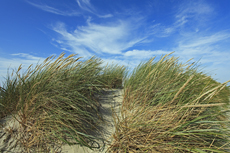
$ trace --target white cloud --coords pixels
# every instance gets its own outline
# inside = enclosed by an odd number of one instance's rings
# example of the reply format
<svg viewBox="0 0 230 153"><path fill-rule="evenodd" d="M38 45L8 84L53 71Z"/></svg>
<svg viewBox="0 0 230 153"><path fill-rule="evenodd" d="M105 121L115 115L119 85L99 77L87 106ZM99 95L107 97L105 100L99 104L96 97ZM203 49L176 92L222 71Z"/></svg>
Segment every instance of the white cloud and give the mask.
<svg viewBox="0 0 230 153"><path fill-rule="evenodd" d="M94 9L92 5L90 4L90 0L76 0L76 1L81 9L85 10L89 12L93 13Z"/></svg>
<svg viewBox="0 0 230 153"><path fill-rule="evenodd" d="M59 15L66 16L78 16L82 14L78 11L72 9L72 10L65 11L49 6L45 4L39 4L33 3L29 1L27 1L28 3L44 11Z"/></svg>
<svg viewBox="0 0 230 153"><path fill-rule="evenodd" d="M30 65L30 64L34 64L34 63L36 64L39 60L42 61L46 58L40 57L38 57L31 55L23 53L18 53L16 54L12 54L11 53L10 58L2 58L1 56L0 60L1 66L6 67L16 68L21 64L26 67Z"/></svg>
<svg viewBox="0 0 230 153"><path fill-rule="evenodd" d="M174 33L176 32L180 32L180 34L183 34L182 30L186 31L199 32L201 26L207 26L207 24L209 20L213 15L214 14L214 10L212 6L208 3L206 3L203 1L187 1L183 3L178 7L175 7L176 10L174 11L176 12L173 17L174 18L174 22L170 25L168 25L158 24L158 29L162 29L160 30L161 32L157 35L160 37L166 37L170 36Z"/></svg>
<svg viewBox="0 0 230 153"><path fill-rule="evenodd" d="M170 33L174 32L175 29L172 27L167 27L169 28L165 28L164 31L165 34L172 34Z"/></svg>
<svg viewBox="0 0 230 153"><path fill-rule="evenodd" d="M192 38L192 40L190 36L185 42L180 42L181 46L179 47L195 47L203 45L213 44L226 39L230 38L230 32L225 30L225 31L218 32L214 34L207 36L195 37Z"/></svg>
<svg viewBox="0 0 230 153"><path fill-rule="evenodd" d="M38 4L38 2L34 3L30 1L32 0L26 0L26 2L33 6L38 8L44 11L59 15L66 16L79 16L84 14L83 11L86 11L91 13L99 17L100 18L109 18L113 16L112 14L102 14L98 13L96 9L95 9L93 5L91 5L90 0L76 0L76 5L68 5L64 10L62 7L62 9L55 7L53 7L44 3L42 3ZM63 4L59 4L62 6L63 8ZM58 4L57 2L56 4Z"/></svg>
<svg viewBox="0 0 230 153"><path fill-rule="evenodd" d="M157 50L131 50L133 51L128 51L123 54L125 58L126 57L133 58L142 60L148 58L148 59L155 56L165 54L171 53L169 51Z"/></svg>
<svg viewBox="0 0 230 153"><path fill-rule="evenodd" d="M25 60L37 60L37 61L41 59L41 57L38 57L24 53L18 53L16 54L10 54L13 56L17 56L22 57L27 59Z"/></svg>
<svg viewBox="0 0 230 153"><path fill-rule="evenodd" d="M114 16L112 14L108 14L102 15L99 13L98 12L96 8L90 3L90 0L76 0L77 3L79 7L83 10L91 13L101 18L109 18Z"/></svg>
<svg viewBox="0 0 230 153"><path fill-rule="evenodd" d="M109 18L114 16L111 14L106 14L104 15L97 15L98 17L103 18Z"/></svg>
<svg viewBox="0 0 230 153"><path fill-rule="evenodd" d="M182 26L191 20L198 20L204 22L204 19L207 18L207 15L209 15L213 13L213 8L207 3L202 2L204 1L186 1L186 2L181 4L175 17L176 19L176 21L175 26L179 27ZM204 17L205 15L205 18Z"/></svg>
<svg viewBox="0 0 230 153"><path fill-rule="evenodd" d="M100 54L104 53L109 54L121 54L125 50L144 40L148 34L140 34L140 35L136 32L139 27L136 23L132 21L128 21L119 20L118 22L106 24L96 24L92 23L88 20L87 26L80 26L75 30L69 33L66 28L64 23L59 23L54 26L53 30L61 35L61 40L57 40L55 41L64 48L70 48L74 52L84 56L89 56L93 51L93 54ZM90 52L86 50L92 50Z"/></svg>

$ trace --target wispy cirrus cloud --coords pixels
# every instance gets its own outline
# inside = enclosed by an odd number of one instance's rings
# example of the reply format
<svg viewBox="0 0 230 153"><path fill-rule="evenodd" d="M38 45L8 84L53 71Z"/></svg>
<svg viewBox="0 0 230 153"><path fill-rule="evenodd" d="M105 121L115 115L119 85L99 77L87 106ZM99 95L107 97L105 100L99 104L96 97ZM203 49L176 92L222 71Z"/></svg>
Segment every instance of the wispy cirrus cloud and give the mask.
<svg viewBox="0 0 230 153"><path fill-rule="evenodd" d="M137 50L136 49L128 51L123 54L124 58L140 59L142 60L147 59L151 58L149 57L154 57L154 56L166 54L170 53L170 51L156 50Z"/></svg>
<svg viewBox="0 0 230 153"><path fill-rule="evenodd" d="M25 53L18 53L16 54L10 54L9 57L5 58L4 57L0 57L0 64L1 66L6 68L7 66L11 68L16 68L21 64L23 64L21 65L27 67L31 64L36 64L39 62L37 61L42 61L46 59L43 57L36 56Z"/></svg>
<svg viewBox="0 0 230 153"><path fill-rule="evenodd" d="M207 36L193 35L192 35L186 39L179 42L180 47L183 48L189 48L201 46L205 45L214 44L220 41L225 40L229 38L230 38L230 30L224 30L222 31L221 31L211 34Z"/></svg>
<svg viewBox="0 0 230 153"><path fill-rule="evenodd" d="M212 54L215 49L218 55L218 52L221 56L220 52L223 47L219 45L217 44L221 44L222 41L225 45L230 39L230 30L224 30L216 32L200 33L190 33L189 35L183 36L182 36L178 39L177 50L183 52L183 55L187 55L192 56L190 55L196 56L200 56L204 54ZM226 50L222 50L223 53ZM226 49L226 45L224 48ZM227 49L226 52L228 52Z"/></svg>
<svg viewBox="0 0 230 153"><path fill-rule="evenodd" d="M92 5L91 6L90 0L76 0L74 4L72 5L68 5L64 7L60 8L61 7L54 7L45 3L47 2L45 0L42 4L41 0L40 3L38 1L34 2L33 2L30 0L26 0L27 3L44 11L58 15L67 16L79 16L84 14L83 10L84 11L86 11L101 18L109 18L113 16L112 14L104 14L98 13L97 9Z"/></svg>
<svg viewBox="0 0 230 153"><path fill-rule="evenodd" d="M24 53L18 53L14 54L10 54L15 57L19 57L24 60L36 60L37 61L41 59L45 59L40 57L39 57Z"/></svg>
<svg viewBox="0 0 230 153"><path fill-rule="evenodd" d="M191 31L196 32L200 31L201 28L205 28L210 18L212 18L215 13L214 9L210 4L205 2L206 1L187 1L185 2L180 4L179 6L175 7L174 6L175 12L173 16L172 15L174 22L170 25L171 24L167 25L160 24L160 34L157 35L160 37L167 37L177 32L180 32L180 34L183 34L183 31Z"/></svg>
<svg viewBox="0 0 230 153"><path fill-rule="evenodd" d="M76 1L81 9L84 10L85 10L92 13L95 11L94 7L91 5L90 0L76 0Z"/></svg>
<svg viewBox="0 0 230 153"><path fill-rule="evenodd" d="M89 21L87 22L87 26L81 26L77 27L74 31L68 32L66 27L64 23L57 23L52 29L56 32L62 36L58 39L55 40L62 48L66 48L71 50L76 53L86 56L93 54L120 54L127 49L143 41L147 38L149 34L147 32L143 34L137 32L140 27L136 22L142 21L137 19L135 21L131 20L119 20L115 22L104 24L96 24Z"/></svg>
<svg viewBox="0 0 230 153"><path fill-rule="evenodd" d="M90 0L76 0L77 3L79 7L83 10L91 13L101 18L109 18L114 16L111 14L102 14L98 13L97 9L90 3Z"/></svg>
<svg viewBox="0 0 230 153"><path fill-rule="evenodd" d="M178 10L175 16L176 22L175 21L175 26L182 26L187 23L193 20L195 20L199 22L205 22L207 20L207 16L210 16L213 12L214 11L210 4L206 3L202 1L191 1L187 2L186 0L186 2L181 4L177 10Z"/></svg>
<svg viewBox="0 0 230 153"><path fill-rule="evenodd" d="M65 16L77 16L81 15L81 12L78 11L74 9L69 10L69 9L64 10L58 9L56 8L43 3L37 4L39 3L34 3L28 0L26 2L33 6L38 8L44 11L55 14Z"/></svg>
<svg viewBox="0 0 230 153"><path fill-rule="evenodd" d="M174 48L180 56L184 58L193 57L197 59L202 58L203 63L210 62L215 63L218 61L214 57L220 53L221 46L217 45L225 41L230 39L230 30L228 29L223 30L219 31L211 30L209 25L210 19L215 14L215 10L213 6L205 1L189 1L191 2L182 3L177 7L177 11L174 15L175 21L170 28L172 28L175 33L176 30L179 34L177 36L176 43ZM219 54L220 57L224 54ZM221 58L224 59L226 58Z"/></svg>

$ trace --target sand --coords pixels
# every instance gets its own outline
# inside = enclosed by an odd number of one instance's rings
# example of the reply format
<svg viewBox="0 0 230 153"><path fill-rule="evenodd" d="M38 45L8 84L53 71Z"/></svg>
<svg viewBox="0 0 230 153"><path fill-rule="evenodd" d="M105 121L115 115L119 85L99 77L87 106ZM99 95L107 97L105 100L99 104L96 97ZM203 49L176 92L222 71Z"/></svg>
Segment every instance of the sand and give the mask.
<svg viewBox="0 0 230 153"><path fill-rule="evenodd" d="M19 124L12 115L6 117L0 121L1 126L0 135L0 149L1 153L5 153L5 152L9 153L10 152L14 153L21 152L20 148L18 148L17 143L15 137L14 139L15 135L14 134L19 131L18 130Z"/></svg>
<svg viewBox="0 0 230 153"><path fill-rule="evenodd" d="M64 145L60 148L58 149L58 153L105 153L112 139L112 134L115 130L113 120L111 107L113 108L116 113L120 116L120 108L123 98L122 93L123 89L112 89L108 90L105 90L101 96L99 96L101 107L100 106L99 110L102 114L106 122L101 126L104 128L99 130L103 133L99 136L107 139L107 142L105 146L100 149L102 150L94 149L96 150L91 150L85 147L82 147L78 145L74 145L70 146L68 145ZM20 148L16 146L16 141L14 137L14 134L17 130L18 125L19 127L19 123L12 116L8 116L0 121L0 122L2 126L0 132L0 152L5 153L10 153L10 152L14 153L21 152ZM100 142L98 143L101 145L104 143ZM10 130L11 132L8 131Z"/></svg>

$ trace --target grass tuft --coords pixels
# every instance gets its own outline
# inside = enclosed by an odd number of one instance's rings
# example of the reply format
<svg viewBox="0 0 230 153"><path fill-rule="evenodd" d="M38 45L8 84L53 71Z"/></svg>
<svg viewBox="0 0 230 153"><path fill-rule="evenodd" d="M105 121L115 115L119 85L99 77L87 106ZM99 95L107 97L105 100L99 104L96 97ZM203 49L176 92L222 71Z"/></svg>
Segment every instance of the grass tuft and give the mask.
<svg viewBox="0 0 230 153"><path fill-rule="evenodd" d="M226 152L229 148L229 120L227 115L229 104L229 90L226 86L229 81L221 84L212 79L203 73L198 71L198 67L194 64L184 63L179 63L177 58L173 56L165 55L158 61L154 62L154 58L137 66L124 84L124 98L121 111L121 119L114 115L115 125L116 130L113 136L114 140L109 149L110 152L163 152L167 153L176 152Z"/></svg>
<svg viewBox="0 0 230 153"><path fill-rule="evenodd" d="M101 66L102 61L100 59L93 57L91 59L84 61L79 61L80 58L76 58L74 54L64 58L64 52L59 57L55 59L55 56L48 57L42 64L37 65L33 70L31 65L24 74L20 76L21 65L12 77L9 75L4 85L1 89L0 109L1 119L9 114L13 114L20 124L20 128L16 136L22 148L27 152L37 152L35 151L49 152L51 147L63 144L67 144L71 145L76 144L93 149L93 146L89 145L96 141L103 141L103 139L99 137L94 137L95 133L101 133L97 130L102 120L102 116L98 110L99 104L96 94L101 90L102 86L99 80L99 76L101 72Z"/></svg>
<svg viewBox="0 0 230 153"><path fill-rule="evenodd" d="M125 78L126 77L128 72L127 73L127 68L124 66L120 66L116 64L107 64L102 70L102 74L100 76L100 80L102 84L103 84L105 88L123 88L123 87L122 83Z"/></svg>

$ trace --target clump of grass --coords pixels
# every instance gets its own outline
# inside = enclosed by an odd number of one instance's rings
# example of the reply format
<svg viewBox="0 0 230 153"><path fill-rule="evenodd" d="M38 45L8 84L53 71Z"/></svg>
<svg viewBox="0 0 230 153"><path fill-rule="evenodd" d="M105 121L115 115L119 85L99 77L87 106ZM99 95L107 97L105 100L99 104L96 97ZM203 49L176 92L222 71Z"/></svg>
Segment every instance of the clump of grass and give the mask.
<svg viewBox="0 0 230 153"><path fill-rule="evenodd" d="M100 80L104 87L107 88L122 88L122 82L125 78L127 74L127 68L124 66L120 66L116 64L107 64L106 66L102 68L102 71L100 76Z"/></svg>
<svg viewBox="0 0 230 153"><path fill-rule="evenodd" d="M3 117L9 114L13 114L20 124L20 128L16 136L18 139L22 148L27 152L37 152L35 151L49 152L52 147L65 143L70 145L77 144L93 149L95 146L88 145L96 141L103 141L103 138L95 137L95 133L100 133L97 129L102 121L102 117L98 109L99 104L95 95L99 92L102 87L98 79L101 71L101 60L94 57L85 61L79 61L80 58L75 58L75 53L65 58L63 52L59 57L55 59L55 56L48 57L42 64L37 64L35 68L29 67L25 73L21 75L20 73L21 65L12 77L8 76L5 84L1 89L0 109L1 117ZM99 148L102 146L96 146Z"/></svg>
<svg viewBox="0 0 230 153"><path fill-rule="evenodd" d="M229 90L226 86L229 81L222 84L215 81L203 73L198 71L198 67L194 64L188 64L188 62L184 64L178 62L178 58L172 57L165 55L159 61L155 62L153 58L146 62L139 65L129 77L125 83L124 88L124 99L122 104L121 117L114 116L115 125L116 129L113 135L114 140L109 149L110 152L192 152L226 152L229 147L229 121L226 113L229 105Z"/></svg>

